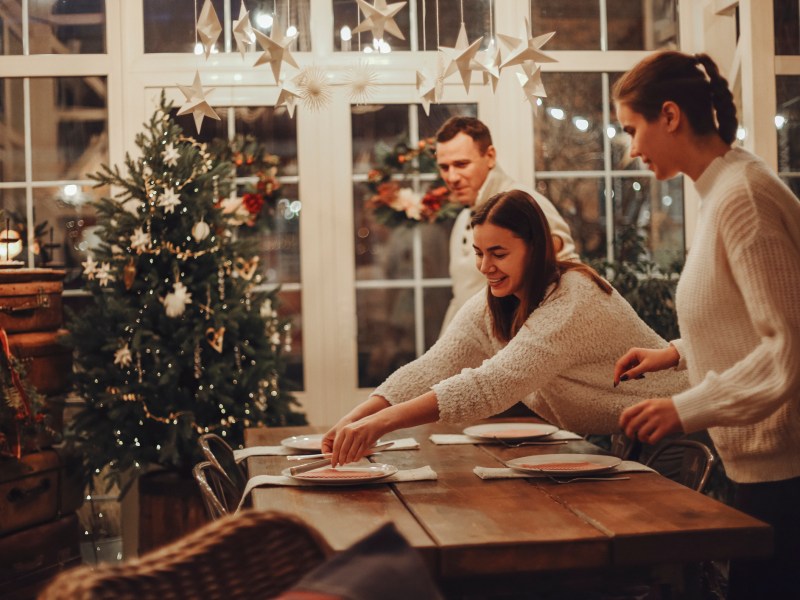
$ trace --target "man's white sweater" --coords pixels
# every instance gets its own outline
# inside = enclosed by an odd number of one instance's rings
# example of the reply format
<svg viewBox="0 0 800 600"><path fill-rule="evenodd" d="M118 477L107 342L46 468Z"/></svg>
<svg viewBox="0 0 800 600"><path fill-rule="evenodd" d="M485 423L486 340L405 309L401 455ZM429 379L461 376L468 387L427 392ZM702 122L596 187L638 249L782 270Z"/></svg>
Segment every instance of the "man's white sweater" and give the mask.
<svg viewBox="0 0 800 600"><path fill-rule="evenodd" d="M735 149L714 160L695 184L702 203L696 233L678 286L676 300L681 339L674 342L693 387L673 398L686 432L708 428L730 478L745 483L781 480L800 476L800 202L760 159L742 149Z"/></svg>

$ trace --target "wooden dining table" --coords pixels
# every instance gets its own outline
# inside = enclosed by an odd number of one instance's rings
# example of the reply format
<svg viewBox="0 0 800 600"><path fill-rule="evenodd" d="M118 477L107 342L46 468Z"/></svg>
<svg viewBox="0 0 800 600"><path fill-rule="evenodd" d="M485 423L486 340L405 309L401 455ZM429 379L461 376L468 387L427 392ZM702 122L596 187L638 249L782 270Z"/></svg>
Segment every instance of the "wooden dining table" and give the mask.
<svg viewBox="0 0 800 600"><path fill-rule="evenodd" d="M509 447L499 444L436 445L428 438L435 433L461 433L461 427L437 423L394 432L382 439L387 440L413 436L419 443L419 449L390 451L373 456L371 460L407 469L429 466L437 473L438 479L387 484L306 487L278 486L260 487L251 492L254 509L277 510L295 514L321 532L336 552L343 550L390 520L414 548L419 551L438 584L446 591L478 593L482 590L556 589L617 581L642 581L681 586L685 566L701 561L768 556L772 548L772 527L653 472L625 473L629 479L612 481L578 481L565 485L546 478L480 479L473 471L474 466L501 467L510 459L531 455L571 453L601 454L604 450L581 439L560 445ZM276 445L289 436L323 432L325 427L250 428L245 434L246 446ZM249 457L249 475L276 474L295 463L282 456Z"/></svg>

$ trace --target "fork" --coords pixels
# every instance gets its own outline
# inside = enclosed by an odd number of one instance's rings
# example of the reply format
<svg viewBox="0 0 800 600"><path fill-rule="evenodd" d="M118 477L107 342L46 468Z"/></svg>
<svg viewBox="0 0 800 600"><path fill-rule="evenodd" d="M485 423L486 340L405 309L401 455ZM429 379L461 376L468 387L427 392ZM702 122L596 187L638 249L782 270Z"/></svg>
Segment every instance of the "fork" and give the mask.
<svg viewBox="0 0 800 600"><path fill-rule="evenodd" d="M515 448L524 446L545 445L558 445L567 444L569 440L543 440L539 441L535 440L515 442L512 442L497 438L496 439L499 443L505 447L510 448Z"/></svg>
<svg viewBox="0 0 800 600"><path fill-rule="evenodd" d="M547 476L548 479L556 483L561 484L566 484L579 481L613 481L628 480L631 478L627 476L603 477L577 477L565 479L551 476Z"/></svg>

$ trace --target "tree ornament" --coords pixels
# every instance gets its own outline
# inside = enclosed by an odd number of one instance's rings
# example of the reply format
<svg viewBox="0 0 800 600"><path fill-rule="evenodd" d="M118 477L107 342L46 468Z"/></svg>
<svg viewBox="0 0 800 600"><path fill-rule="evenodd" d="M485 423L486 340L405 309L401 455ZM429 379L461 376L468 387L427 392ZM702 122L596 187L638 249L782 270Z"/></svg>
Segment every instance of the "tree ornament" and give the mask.
<svg viewBox="0 0 800 600"><path fill-rule="evenodd" d="M192 235L196 242L200 242L208 237L210 233L210 228L208 224L202 219L201 221L195 224L192 229Z"/></svg>
<svg viewBox="0 0 800 600"><path fill-rule="evenodd" d="M99 282L101 286L105 287L110 281L114 281L115 279L114 275L111 272L111 265L107 262L103 262L100 267L96 272L95 277Z"/></svg>
<svg viewBox="0 0 800 600"><path fill-rule="evenodd" d="M236 276L240 277L247 281L251 281L256 271L259 260L259 256L255 254L250 260L246 260L242 257L237 257L235 260L234 267Z"/></svg>
<svg viewBox="0 0 800 600"><path fill-rule="evenodd" d="M132 354L130 350L128 343L116 350L114 357L114 364L124 368L128 366L132 363Z"/></svg>
<svg viewBox="0 0 800 600"><path fill-rule="evenodd" d="M176 193L174 189L170 188L166 188L158 200L158 206L164 208L164 212L168 214L174 213L175 207L181 205L180 194Z"/></svg>
<svg viewBox="0 0 800 600"><path fill-rule="evenodd" d="M242 0L239 13L239 18L233 21L233 34L236 44L237 50L241 53L243 60L249 47L255 43L256 37L249 18L249 12L246 8L243 0Z"/></svg>
<svg viewBox="0 0 800 600"><path fill-rule="evenodd" d="M474 67L474 59L480 47L483 37L479 38L470 44L468 40L464 22L462 21L455 47L451 48L447 47L440 47L439 49L444 55L449 62L443 76L447 77L458 71L462 79L463 84L467 93L469 92L471 74Z"/></svg>
<svg viewBox="0 0 800 600"><path fill-rule="evenodd" d="M222 27L211 0L205 0L205 1L196 25L196 31L201 41L204 51L207 60L214 46L222 31Z"/></svg>
<svg viewBox="0 0 800 600"><path fill-rule="evenodd" d="M364 0L357 0L358 5L366 18L353 29L352 33L358 33L370 30L376 40L384 38L384 30L398 38L404 41L405 37L397 25L394 18L405 6L408 2L399 2L388 5L386 0L375 0L374 5L370 5Z"/></svg>
<svg viewBox="0 0 800 600"><path fill-rule="evenodd" d="M165 145L162 157L164 164L171 167L175 167L180 157L180 153L177 147L171 142Z"/></svg>
<svg viewBox="0 0 800 600"><path fill-rule="evenodd" d="M175 318L184 314L187 305L191 303L191 294L182 282L176 282L173 287L173 291L167 294L161 301L164 305L168 317Z"/></svg>
<svg viewBox="0 0 800 600"><path fill-rule="evenodd" d="M138 254L139 254L151 244L151 237L149 232L145 232L143 227L138 227L130 237L130 245L132 249L136 250Z"/></svg>
<svg viewBox="0 0 800 600"><path fill-rule="evenodd" d="M214 88L203 90L200 78L199 71L196 71L194 81L191 86L186 86L178 85L186 100L176 115L181 116L190 113L193 115L197 132L200 133L202 122L204 117L208 117L217 120L222 120L207 101L204 95L212 93Z"/></svg>
<svg viewBox="0 0 800 600"><path fill-rule="evenodd" d="M126 291L131 289L136 277L136 268L133 257L127 262L123 270L123 280Z"/></svg>
<svg viewBox="0 0 800 600"><path fill-rule="evenodd" d="M306 107L312 110L320 110L326 107L330 102L332 98L332 94L331 85L325 72L322 68L315 66L310 66L303 69L295 79L303 101Z"/></svg>
<svg viewBox="0 0 800 600"><path fill-rule="evenodd" d="M223 347L223 341L225 332L225 328L224 326L217 329L210 327L206 329L206 338L211 348L220 353L222 353Z"/></svg>
<svg viewBox="0 0 800 600"><path fill-rule="evenodd" d="M267 36L261 32L256 30L254 32L257 40L264 52L256 61L253 66L258 66L262 64L269 63L276 83L280 82L279 81L282 64L285 62L297 68L299 68L288 47L293 43L295 37L286 36L277 17L273 22L271 36Z"/></svg>
<svg viewBox="0 0 800 600"><path fill-rule="evenodd" d="M540 51L541 47L555 35L555 31L532 38L531 34L531 30L528 18L526 17L521 29L519 38L501 34L497 34L501 41L509 48L509 52L501 65L503 69L510 66L521 64L528 62L541 63L552 63L557 61L549 56Z"/></svg>
<svg viewBox="0 0 800 600"><path fill-rule="evenodd" d="M84 274L88 280L94 280L97 270L98 263L96 262L91 254L88 254L86 260L82 264L84 270Z"/></svg>

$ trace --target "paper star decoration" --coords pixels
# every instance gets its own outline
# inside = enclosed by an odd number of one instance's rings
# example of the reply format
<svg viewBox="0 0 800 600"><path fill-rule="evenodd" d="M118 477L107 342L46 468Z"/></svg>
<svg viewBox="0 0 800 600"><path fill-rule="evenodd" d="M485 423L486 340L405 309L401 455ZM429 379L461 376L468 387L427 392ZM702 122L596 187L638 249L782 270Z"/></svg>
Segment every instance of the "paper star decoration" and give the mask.
<svg viewBox="0 0 800 600"><path fill-rule="evenodd" d="M177 114L179 116L190 113L193 115L198 134L199 134L204 116L219 120L221 119L207 101L205 95L211 93L214 88L203 90L198 70L196 72L192 86L178 86L186 98L186 103L182 105Z"/></svg>
<svg viewBox="0 0 800 600"><path fill-rule="evenodd" d="M366 104L369 100L379 79L377 72L366 62L360 61L350 68L344 79L344 83L349 87L349 98L355 105Z"/></svg>
<svg viewBox="0 0 800 600"><path fill-rule="evenodd" d="M533 65L535 63L526 63L522 65L523 73L517 73L518 79L528 102L534 102L534 98L541 97L547 97L543 84L541 76L541 67Z"/></svg>
<svg viewBox="0 0 800 600"><path fill-rule="evenodd" d="M315 66L310 66L303 69L294 80L296 83L302 99L306 107L312 110L319 110L323 108L331 101L332 95L331 86L325 72L322 68Z"/></svg>
<svg viewBox="0 0 800 600"><path fill-rule="evenodd" d="M521 37L518 38L502 34L498 34L499 39L509 48L509 53L501 64L501 68L525 63L531 61L535 63L548 63L557 62L556 60L540 51L541 47L552 38L555 32L552 32L532 38L530 26L526 16L521 32Z"/></svg>
<svg viewBox="0 0 800 600"><path fill-rule="evenodd" d="M87 280L93 280L97 271L97 263L90 253L87 257L86 261L82 262L82 265L84 269L84 274L87 278Z"/></svg>
<svg viewBox="0 0 800 600"><path fill-rule="evenodd" d="M437 81L435 77L431 77L426 72L416 71L416 88L419 95L419 98L425 112L425 114L429 116L431 103L437 101L436 93Z"/></svg>
<svg viewBox="0 0 800 600"><path fill-rule="evenodd" d="M114 281L114 277L111 273L111 267L109 262L103 262L99 269L97 269L96 273L96 277L99 282L101 286L106 286L110 281Z"/></svg>
<svg viewBox="0 0 800 600"><path fill-rule="evenodd" d="M276 83L278 83L283 62L285 62L297 68L299 68L288 47L294 41L293 37L285 35L279 21L275 19L272 28L271 36L267 36L258 30L253 31L259 44L264 51L254 64L255 67L265 63L269 63Z"/></svg>
<svg viewBox="0 0 800 600"><path fill-rule="evenodd" d="M375 0L374 5L370 5L364 0L357 0L358 5L366 18L351 32L356 33L371 30L373 35L374 39L384 39L384 30L396 37L403 40L406 39L394 20L394 18L398 13L408 2L398 2L387 5L386 0Z"/></svg>
<svg viewBox="0 0 800 600"><path fill-rule="evenodd" d="M276 108L280 106L286 106L290 118L293 118L295 108L297 100L302 97L301 91L298 88L294 79L290 80L287 80L281 83L279 94L275 106Z"/></svg>
<svg viewBox="0 0 800 600"><path fill-rule="evenodd" d="M443 77L447 77L456 71L460 73L466 92L469 93L470 80L473 67L473 62L484 37L479 38L471 44L469 44L464 23L462 21L456 44L454 48L444 47L438 48L449 62Z"/></svg>
<svg viewBox="0 0 800 600"><path fill-rule="evenodd" d="M255 43L255 33L252 27L249 17L249 12L246 8L242 0L239 14L239 18L233 21L233 34L236 44L237 50L241 53L243 60L249 47Z"/></svg>
<svg viewBox="0 0 800 600"><path fill-rule="evenodd" d="M203 46L206 59L208 58L216 41L219 37L222 31L222 27L212 3L211 0L205 0L204 4L196 24L197 34L200 39Z"/></svg>
<svg viewBox="0 0 800 600"><path fill-rule="evenodd" d="M141 249L149 245L151 241L151 237L149 232L145 232L142 227L140 227L135 229L133 234L130 237L130 247L140 252L137 253L141 253L140 249Z"/></svg>
<svg viewBox="0 0 800 600"><path fill-rule="evenodd" d="M120 348L116 350L113 362L121 367L126 367L130 365L132 361L132 355L129 347L127 343Z"/></svg>
<svg viewBox="0 0 800 600"><path fill-rule="evenodd" d="M171 188L167 188L158 201L158 205L164 208L164 213L174 213L175 207L181 204L180 196Z"/></svg>
<svg viewBox="0 0 800 600"><path fill-rule="evenodd" d="M499 49L493 43L488 49L478 52L474 63L473 68L477 69L481 71L484 85L491 82L493 94L495 92L500 76L500 69L501 57Z"/></svg>
<svg viewBox="0 0 800 600"><path fill-rule="evenodd" d="M181 153L179 151L171 142L164 147L163 158L164 163L169 166L176 166Z"/></svg>
<svg viewBox="0 0 800 600"><path fill-rule="evenodd" d="M173 318L181 316L185 311L186 305L191 303L191 294L181 282L175 282L173 291L167 294L161 301L164 305L167 316Z"/></svg>

